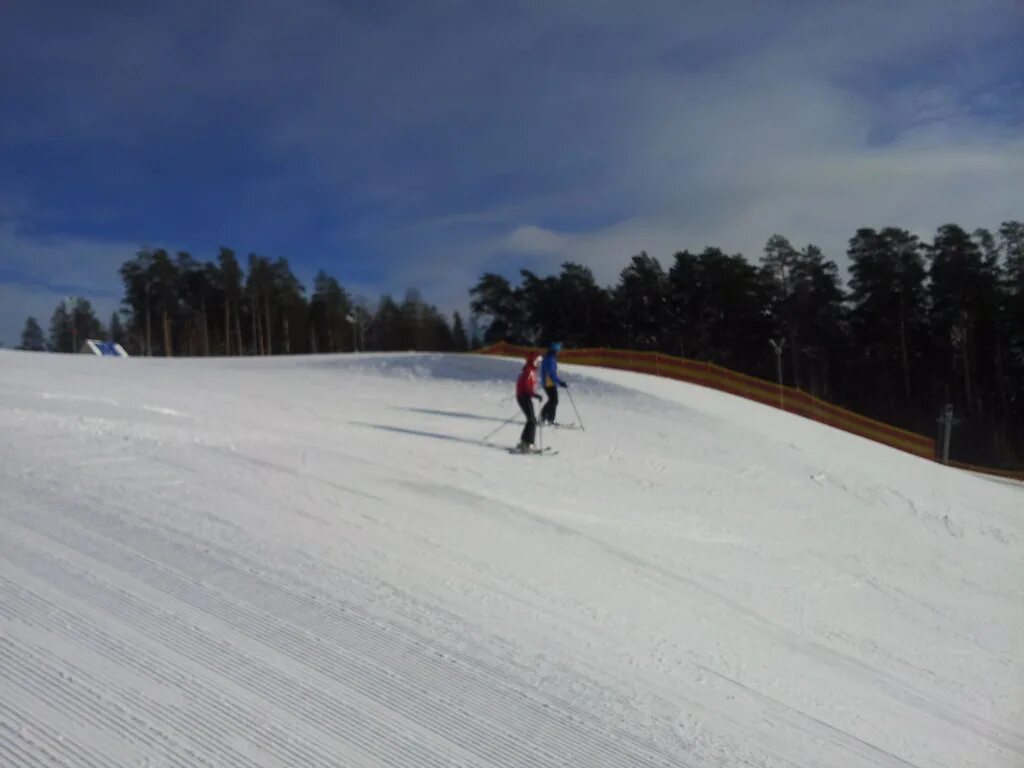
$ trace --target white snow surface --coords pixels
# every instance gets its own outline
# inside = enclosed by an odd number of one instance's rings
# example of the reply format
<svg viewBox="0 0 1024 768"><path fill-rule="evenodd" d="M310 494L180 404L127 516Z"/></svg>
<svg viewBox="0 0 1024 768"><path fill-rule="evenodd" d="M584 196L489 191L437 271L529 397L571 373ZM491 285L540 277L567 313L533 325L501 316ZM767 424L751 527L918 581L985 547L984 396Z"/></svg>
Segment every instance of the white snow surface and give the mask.
<svg viewBox="0 0 1024 768"><path fill-rule="evenodd" d="M556 456L510 456L522 418L482 438L518 412L511 396L519 362L481 357L406 354L259 359L109 359L5 352L0 361L0 766L438 766L986 766L1024 766L1024 487L947 468L739 398L657 377L562 365L586 430L544 430ZM559 418L574 422L574 407L563 392Z"/></svg>

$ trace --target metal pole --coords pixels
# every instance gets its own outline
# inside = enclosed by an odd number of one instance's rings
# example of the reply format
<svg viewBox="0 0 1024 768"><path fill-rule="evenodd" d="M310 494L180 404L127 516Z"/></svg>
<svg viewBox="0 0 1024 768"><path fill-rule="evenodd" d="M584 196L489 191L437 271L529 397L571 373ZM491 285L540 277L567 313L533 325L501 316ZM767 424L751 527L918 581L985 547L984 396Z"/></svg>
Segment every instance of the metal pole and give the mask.
<svg viewBox="0 0 1024 768"><path fill-rule="evenodd" d="M782 371L782 352L786 342L784 337L778 344L774 339L768 340L776 355L777 361L777 377L779 392L779 408L785 411L784 402L783 378Z"/></svg>
<svg viewBox="0 0 1024 768"><path fill-rule="evenodd" d="M570 390L566 387L566 392L568 395L574 411L576 415L577 421L579 423L581 431L585 431L585 428L577 408Z"/></svg>
<svg viewBox="0 0 1024 768"><path fill-rule="evenodd" d="M781 350L777 355L777 376L779 391L780 405L780 409L784 409L784 398L782 386L782 373Z"/></svg>
<svg viewBox="0 0 1024 768"><path fill-rule="evenodd" d="M495 434L501 429L507 425L517 417L519 413L518 409L516 412L483 438L482 442L486 442Z"/></svg>
<svg viewBox="0 0 1024 768"><path fill-rule="evenodd" d="M951 434L953 423L953 404L947 404L944 409L943 418L943 428L944 432L943 437L942 459L944 464L949 464L949 454L951 438Z"/></svg>

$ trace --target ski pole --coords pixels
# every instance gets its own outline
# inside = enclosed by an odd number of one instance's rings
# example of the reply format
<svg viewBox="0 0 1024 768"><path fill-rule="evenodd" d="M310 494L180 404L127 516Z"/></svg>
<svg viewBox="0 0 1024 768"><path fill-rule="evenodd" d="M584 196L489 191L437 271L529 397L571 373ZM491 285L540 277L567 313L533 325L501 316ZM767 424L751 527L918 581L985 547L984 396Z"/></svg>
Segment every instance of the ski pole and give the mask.
<svg viewBox="0 0 1024 768"><path fill-rule="evenodd" d="M578 410L576 406L570 389L566 388L566 392L569 396L570 402L573 408L576 415L577 421L580 425L580 429L586 431L584 426Z"/></svg>
<svg viewBox="0 0 1024 768"><path fill-rule="evenodd" d="M512 421L520 414L517 410L516 412L483 438L482 442L486 442L495 434L501 429L507 425Z"/></svg>

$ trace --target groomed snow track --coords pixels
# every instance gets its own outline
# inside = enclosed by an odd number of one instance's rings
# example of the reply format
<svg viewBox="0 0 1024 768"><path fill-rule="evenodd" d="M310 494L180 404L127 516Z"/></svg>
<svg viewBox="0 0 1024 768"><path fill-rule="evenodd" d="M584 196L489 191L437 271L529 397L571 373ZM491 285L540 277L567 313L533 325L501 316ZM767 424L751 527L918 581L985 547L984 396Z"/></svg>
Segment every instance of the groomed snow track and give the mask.
<svg viewBox="0 0 1024 768"><path fill-rule="evenodd" d="M390 766L847 766L1016 765L1024 763L1020 680L1024 594L1024 491L950 470L719 393L620 372L567 369L589 429L545 436L560 443L560 455L528 462L488 449L481 438L511 414L512 361L420 355L262 360L107 360L0 352L0 766ZM495 445L514 443L516 426L499 431Z"/></svg>

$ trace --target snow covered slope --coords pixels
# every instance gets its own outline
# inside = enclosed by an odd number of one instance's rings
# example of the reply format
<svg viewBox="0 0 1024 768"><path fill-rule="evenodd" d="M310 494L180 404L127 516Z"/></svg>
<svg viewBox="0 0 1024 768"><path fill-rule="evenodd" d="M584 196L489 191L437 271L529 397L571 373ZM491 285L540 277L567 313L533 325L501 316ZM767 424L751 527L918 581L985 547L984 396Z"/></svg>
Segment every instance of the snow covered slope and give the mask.
<svg viewBox="0 0 1024 768"><path fill-rule="evenodd" d="M512 414L516 361L422 355L215 360L121 360L0 352L0 761L2 766L619 766L1024 766L1024 488L951 470L756 404L700 388L634 374L564 366L587 430L544 431L557 456L509 456L520 420L481 440ZM564 397L559 418L573 420L572 405Z"/></svg>

